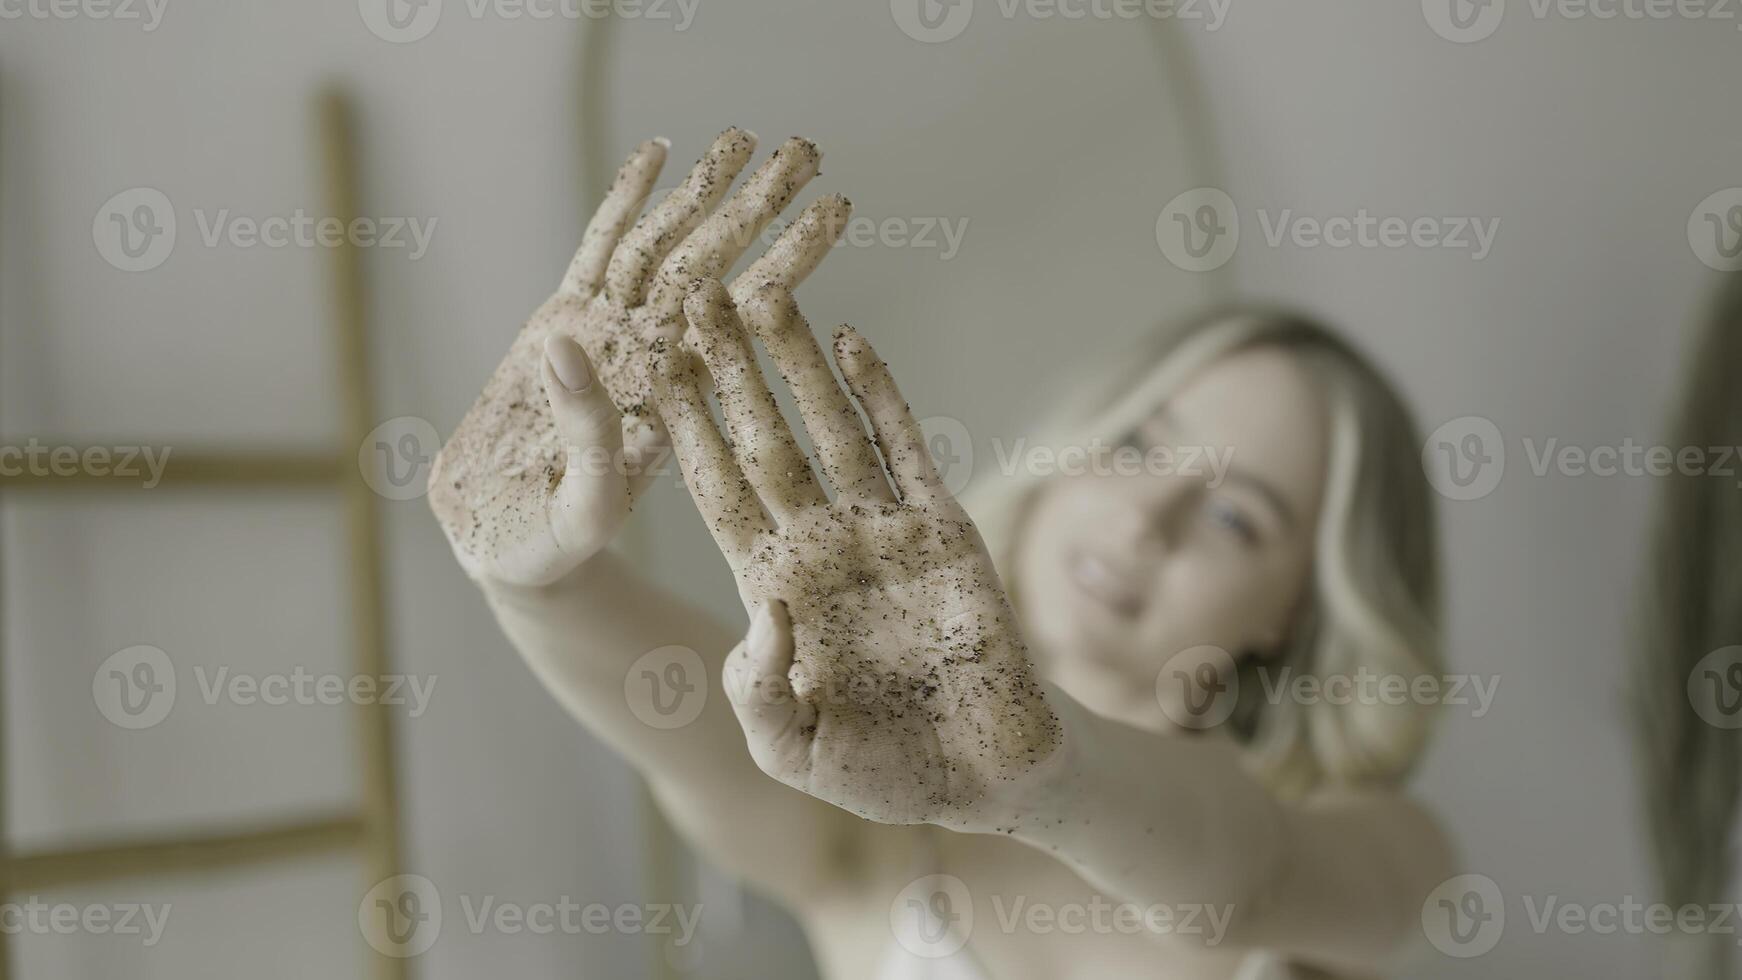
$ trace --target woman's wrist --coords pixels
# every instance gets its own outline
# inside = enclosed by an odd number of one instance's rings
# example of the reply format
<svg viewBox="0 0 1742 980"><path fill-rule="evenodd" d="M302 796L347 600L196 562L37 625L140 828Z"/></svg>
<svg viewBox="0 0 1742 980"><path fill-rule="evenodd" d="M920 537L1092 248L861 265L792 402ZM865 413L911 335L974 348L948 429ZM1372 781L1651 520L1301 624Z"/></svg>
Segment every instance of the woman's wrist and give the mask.
<svg viewBox="0 0 1742 980"><path fill-rule="evenodd" d="M561 602L605 577L623 576L630 573L625 560L611 548L607 547L590 556L562 575L548 583L536 584L517 583L490 576L481 576L474 579L492 605L505 605L516 608L534 608L554 602Z"/></svg>
<svg viewBox="0 0 1742 980"><path fill-rule="evenodd" d="M1056 843L1056 835L1048 832L1079 816L1079 804L1092 779L1088 760L1094 756L1087 743L1092 742L1096 717L1054 685L1043 682L1037 684L1058 724L1059 735L1056 746L1047 757L988 797L983 832L1007 835L1048 849Z"/></svg>

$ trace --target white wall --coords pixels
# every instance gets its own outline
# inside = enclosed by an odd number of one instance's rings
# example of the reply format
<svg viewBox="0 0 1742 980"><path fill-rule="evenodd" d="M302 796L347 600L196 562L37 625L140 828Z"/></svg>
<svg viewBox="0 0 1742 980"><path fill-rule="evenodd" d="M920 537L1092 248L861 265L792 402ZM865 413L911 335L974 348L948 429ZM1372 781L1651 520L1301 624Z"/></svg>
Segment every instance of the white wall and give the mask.
<svg viewBox="0 0 1742 980"><path fill-rule="evenodd" d="M1660 440L1687 338L1716 275L1692 253L1685 225L1707 194L1742 183L1742 134L1731 84L1741 38L1735 22L1534 19L1529 3L1512 2L1491 37L1463 45L1436 36L1416 3L1293 4L1258 0L1237 5L1220 32L1192 35L1227 165L1227 186L1245 220L1237 263L1240 287L1301 302L1348 326L1400 376L1426 430L1467 414L1492 419L1507 440L1504 478L1485 499L1441 502L1453 669L1500 677L1497 699L1487 718L1451 710L1420 785L1461 837L1467 868L1495 879L1506 896L1506 934L1497 950L1477 960L1436 962L1422 976L1656 976L1650 941L1634 936L1535 934L1525 902L1615 903L1652 897L1622 712L1627 635L1652 480L1533 475L1524 439L1591 445ZM1492 254L1481 261L1447 251L1270 248L1254 226L1258 207L1328 217L1365 207L1375 215L1472 215L1501 219Z"/></svg>
<svg viewBox="0 0 1742 980"><path fill-rule="evenodd" d="M420 416L444 432L458 420L526 314L552 289L609 174L581 172L581 24L471 19L453 1L427 39L392 45L366 31L353 0L267 5L172 3L155 32L111 22L0 21L0 433L5 439L302 448L325 446L337 428L322 251L204 246L198 224L224 210L256 218L321 208L310 99L319 82L338 77L356 92L364 128L364 212L437 221L429 253L370 252L379 417ZM622 22L596 75L607 89L587 154L614 163L638 138L666 134L686 162L725 124L818 139L828 158L807 198L842 190L873 220L947 221L963 235L958 248L843 246L800 295L819 330L851 317L896 365L916 409L961 420L979 442L1016 429L1055 364L1145 330L1161 314L1200 303L1210 286L1159 261L1151 206L1195 182L1155 30L990 23L946 46L914 43L878 4L833 11L768 2L700 7L692 30ZM4 500L6 695L12 733L10 827L31 846L344 807L355 794L343 711L199 705L192 671L344 670L338 510L321 495L184 496L151 491L126 500ZM632 776L551 703L508 648L419 500L386 503L395 662L438 686L427 714L400 723L409 867L441 888L448 923L421 976L645 976L657 954L640 936L468 935L459 900L642 902L649 838ZM25 977L356 976L358 874L338 860L300 868L294 890L281 869L205 882L127 882L86 901L174 901L170 931L152 955L87 938L20 941ZM681 892L707 901L704 976L802 976L807 967L801 936L768 909L685 869ZM169 719L141 733L115 729L93 710L91 675L109 654L139 643L166 649L184 688ZM654 568L685 574L722 613L738 616L724 569L680 492L658 487L631 534ZM141 185L166 193L179 221L177 247L158 269L123 274L97 254L92 219L111 194ZM1084 79L1103 90L1085 110Z"/></svg>
<svg viewBox="0 0 1742 980"><path fill-rule="evenodd" d="M1501 677L1488 717L1449 716L1420 784L1460 836L1468 865L1507 891L1508 932L1497 951L1475 961L1435 961L1426 977L1648 975L1648 944L1639 938L1532 934L1523 896L1603 903L1649 892L1620 717L1625 630L1649 488L1643 480L1530 476L1523 438L1592 444L1657 435L1693 310L1713 276L1688 248L1687 215L1709 192L1736 184L1742 137L1733 104L1734 24L1536 21L1516 2L1492 38L1462 46L1435 36L1417 4L1234 2L1224 24L1004 20L984 1L960 38L927 45L898 32L886 4L702 3L688 32L645 21L617 24L587 157L613 160L643 135L668 134L685 161L724 124L816 137L829 156L811 195L842 190L871 218L966 220L960 254L879 246L839 249L800 296L818 329L849 318L877 341L918 412L961 420L984 468L992 437L1020 434L1059 369L1209 297L1226 272L1246 291L1302 304L1344 325L1395 371L1427 429L1468 414L1493 419L1507 438L1507 476L1489 497L1443 506L1453 668ZM321 251L203 247L194 210L264 216L320 207L309 97L333 76L357 92L365 126L365 212L438 221L429 254L371 253L380 418L417 415L444 431L457 420L527 312L550 290L606 177L581 168L581 24L467 18L455 2L431 36L393 45L366 31L353 0L271 4L171 3L155 32L116 22L0 20L0 438L276 447L322 446L336 430ZM2 502L12 834L29 844L342 805L352 796L342 712L183 708L148 732L120 732L92 711L90 675L109 653L140 642L165 647L181 668L340 669L343 612L334 506L317 496L190 497L152 492L124 502ZM429 713L401 725L410 864L455 899L642 901L646 871L634 779L551 704L505 645L418 500L387 504L395 656L402 669L439 680ZM360 884L341 861L173 887L128 882L98 901L173 895L176 919L154 956L109 942L23 939L25 976L195 975L344 976L361 958L353 914ZM423 976L642 976L652 953L638 937L473 936L451 928L420 963ZM1471 216L1501 221L1493 253L1268 247L1256 214ZM1227 189L1241 210L1243 241L1231 266L1209 277L1175 270L1156 246L1155 219L1170 197L1202 183ZM182 222L176 252L149 273L119 273L93 247L91 220L108 195L139 185L164 190ZM677 491L663 486L632 531L653 567L693 575L722 614L734 614L729 581ZM752 903L705 939L711 976L795 975L803 958L795 932ZM1190 98L1162 39L1177 28L1189 43L1215 139L1181 123ZM731 892L704 879L707 900L726 910Z"/></svg>

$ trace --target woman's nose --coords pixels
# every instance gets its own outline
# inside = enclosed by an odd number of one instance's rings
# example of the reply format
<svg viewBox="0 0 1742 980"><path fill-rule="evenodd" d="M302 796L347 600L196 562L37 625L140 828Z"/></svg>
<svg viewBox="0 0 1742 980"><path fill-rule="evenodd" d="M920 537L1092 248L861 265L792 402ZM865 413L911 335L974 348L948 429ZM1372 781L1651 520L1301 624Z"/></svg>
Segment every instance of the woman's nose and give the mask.
<svg viewBox="0 0 1742 980"><path fill-rule="evenodd" d="M1194 494L1191 481L1177 476L1146 475L1135 478L1130 501L1133 539L1152 549L1171 547L1178 541L1183 522L1192 505Z"/></svg>

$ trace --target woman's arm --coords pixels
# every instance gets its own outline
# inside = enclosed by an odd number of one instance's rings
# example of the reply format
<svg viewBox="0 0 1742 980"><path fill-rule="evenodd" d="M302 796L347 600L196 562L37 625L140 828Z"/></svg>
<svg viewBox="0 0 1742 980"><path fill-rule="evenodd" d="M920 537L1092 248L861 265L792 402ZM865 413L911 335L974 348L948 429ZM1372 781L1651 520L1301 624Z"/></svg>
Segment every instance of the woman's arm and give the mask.
<svg viewBox="0 0 1742 980"><path fill-rule="evenodd" d="M835 362L872 431L864 431L789 297L774 290L736 303L718 283L702 281L684 306L732 439L718 431L704 396L702 374L686 351L669 351L655 362L655 396L688 485L755 616L746 642L727 662L732 704L758 767L787 785L882 824L930 823L962 832L1013 835L1058 857L1112 897L1135 904L1217 906L1225 910L1232 941L1346 972L1368 973L1403 949L1425 899L1448 865L1445 843L1428 817L1398 796L1378 795L1284 805L1244 771L1234 746L1204 738L1159 736L1103 720L1036 678L1007 598L976 529L938 477L920 430L885 365L858 334L845 326L836 334ZM774 404L745 338L759 336L793 389L825 474L840 493L828 500Z"/></svg>
<svg viewBox="0 0 1742 980"><path fill-rule="evenodd" d="M1067 732L1059 755L1003 799L996 823L1018 840L1053 854L1107 895L1141 906L1213 906L1227 913L1226 943L1263 949L1338 972L1381 972L1419 937L1421 905L1435 887L1452 874L1450 845L1428 812L1399 794L1386 792L1325 794L1297 804L1281 802L1245 770L1235 745L1220 737L1156 735L1096 716L1054 687L1047 696Z"/></svg>
<svg viewBox="0 0 1742 980"><path fill-rule="evenodd" d="M484 592L502 628L538 678L566 710L646 777L664 812L686 839L713 862L779 899L791 901L839 884L848 875L855 836L874 826L768 778L753 763L721 685L721 667L742 631L729 627L682 598L649 582L617 554L606 552L593 557L563 579L545 586L484 585ZM638 666L645 654L676 646L697 658L686 667L676 658L660 657L648 678ZM661 727L687 718L699 708L699 715L677 727ZM669 714L649 713L656 700ZM666 673L672 663L680 664L678 673Z"/></svg>

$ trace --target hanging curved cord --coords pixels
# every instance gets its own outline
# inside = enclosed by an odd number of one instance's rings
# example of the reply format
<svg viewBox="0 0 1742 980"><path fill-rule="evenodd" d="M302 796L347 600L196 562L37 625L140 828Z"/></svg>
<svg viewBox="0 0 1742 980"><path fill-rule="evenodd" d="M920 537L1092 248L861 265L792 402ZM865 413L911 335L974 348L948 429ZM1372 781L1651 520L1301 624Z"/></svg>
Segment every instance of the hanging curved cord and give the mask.
<svg viewBox="0 0 1742 980"><path fill-rule="evenodd" d="M12 875L9 850L10 831L6 819L9 812L8 788L10 776L7 762L10 745L7 730L7 713L5 709L6 663L4 655L6 614L5 609L6 574L5 514L0 510L0 901L9 900ZM4 135L5 103L4 71L0 69L0 296L4 295L6 274L4 244L5 230L9 226L3 219L6 196L5 139ZM0 980L9 980L12 975L10 937L0 930ZM4 304L0 302L0 315L4 314ZM0 328L0 339L6 332Z"/></svg>
<svg viewBox="0 0 1742 980"><path fill-rule="evenodd" d="M581 210L577 217L575 241L606 193L615 164L604 134L611 131L608 77L615 31L612 17L584 20L580 26L580 59L577 67L578 97L576 158L580 169ZM683 889L678 866L682 844L655 801L645 780L641 780L634 806L641 819L637 822L643 833L643 893L649 902L675 901ZM662 937L648 933L649 980L680 980L680 975ZM618 535L621 551L633 562L645 563L652 557L645 524L630 520Z"/></svg>
<svg viewBox="0 0 1742 980"><path fill-rule="evenodd" d="M1213 186L1226 191L1224 163L1201 78L1188 40L1178 21L1173 19L1159 19L1157 43L1170 88L1174 94L1186 143L1184 152L1189 162L1188 187ZM1209 271L1195 274L1205 278L1212 301L1219 304L1232 301L1236 294L1234 270L1236 259Z"/></svg>

